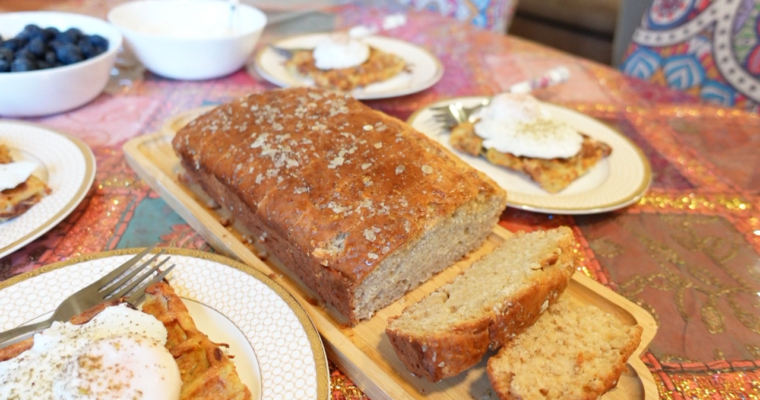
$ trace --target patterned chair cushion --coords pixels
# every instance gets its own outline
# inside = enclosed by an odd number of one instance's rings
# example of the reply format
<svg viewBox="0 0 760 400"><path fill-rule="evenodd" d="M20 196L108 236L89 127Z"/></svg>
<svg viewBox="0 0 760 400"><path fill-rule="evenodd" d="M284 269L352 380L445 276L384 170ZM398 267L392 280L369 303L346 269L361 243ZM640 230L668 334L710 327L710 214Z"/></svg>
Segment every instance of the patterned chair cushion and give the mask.
<svg viewBox="0 0 760 400"><path fill-rule="evenodd" d="M465 21L470 21L473 25L487 29L500 32L506 32L507 27L512 17L517 0L398 0L401 4L413 6L418 9L426 9L439 12L443 15L453 17Z"/></svg>
<svg viewBox="0 0 760 400"><path fill-rule="evenodd" d="M642 23L635 33L621 67L626 74L692 93L707 101L757 112L760 111L760 0L655 0L642 19Z"/></svg>

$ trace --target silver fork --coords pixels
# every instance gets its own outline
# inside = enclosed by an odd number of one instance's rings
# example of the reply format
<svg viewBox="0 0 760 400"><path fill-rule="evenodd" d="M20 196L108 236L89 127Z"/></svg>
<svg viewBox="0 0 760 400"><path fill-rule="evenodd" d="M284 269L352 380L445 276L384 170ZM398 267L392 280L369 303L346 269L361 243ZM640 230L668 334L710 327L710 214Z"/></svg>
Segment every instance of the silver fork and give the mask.
<svg viewBox="0 0 760 400"><path fill-rule="evenodd" d="M272 50L277 54L283 57L288 60L293 59L294 54L301 51L311 51L314 49L296 48L286 48L277 46L270 44L269 47Z"/></svg>
<svg viewBox="0 0 760 400"><path fill-rule="evenodd" d="M466 122L472 122L472 115L483 107L489 105L492 98L485 98L477 105L470 107L466 107L460 102L451 103L444 106L432 107L433 115L434 120L442 125L449 130L459 124Z"/></svg>
<svg viewBox="0 0 760 400"><path fill-rule="evenodd" d="M486 98L476 105L472 107L464 107L461 102L452 103L444 106L435 107L431 108L434 120L449 130L458 124L466 122L473 122L472 117L473 113L490 103L492 98ZM516 83L509 88L505 93L528 93L534 90L544 88L562 83L569 79L570 73L566 67L561 66L547 71L542 75L533 79Z"/></svg>
<svg viewBox="0 0 760 400"><path fill-rule="evenodd" d="M174 268L174 264L160 272L154 277L148 280L149 277L168 261L170 257L165 258L138 277L133 280L140 272L144 271L160 256L164 254L163 250L132 270L128 270L154 249L155 245L144 250L94 283L73 294L61 303L50 318L44 321L12 329L0 334L0 348L5 343L34 332L48 328L56 321L67 321L74 316L103 302L128 296L127 302L134 305L143 295L147 287L160 281Z"/></svg>

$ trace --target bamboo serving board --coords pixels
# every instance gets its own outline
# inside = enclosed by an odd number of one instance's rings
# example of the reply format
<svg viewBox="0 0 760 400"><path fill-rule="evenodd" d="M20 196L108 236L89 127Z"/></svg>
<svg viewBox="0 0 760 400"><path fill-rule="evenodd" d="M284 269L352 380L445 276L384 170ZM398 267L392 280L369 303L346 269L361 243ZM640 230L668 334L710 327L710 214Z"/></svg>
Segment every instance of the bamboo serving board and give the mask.
<svg viewBox="0 0 760 400"><path fill-rule="evenodd" d="M450 280L512 234L498 225L481 248L436 276L395 303L377 312L374 317L351 328L332 310L319 302L314 294L288 273L278 260L267 256L264 250L250 240L244 227L234 224L225 228L220 221L228 217L224 209L209 209L210 200L198 187L182 182L177 177L183 170L171 146L171 141L176 131L209 108L204 108L179 115L167 122L160 132L135 138L124 145L127 162L179 214L219 252L238 259L276 279L297 298L308 312L323 337L328 356L336 364L373 400L392 399L497 399L485 373L487 356L476 366L458 376L434 383L412 376L397 357L384 331L388 317L398 315L407 305L412 304ZM645 310L582 274L576 272L566 292L576 302L595 305L630 324L637 323L643 327L641 343L629 360L627 371L623 373L616 388L604 395L602 399L658 399L658 393L652 375L639 358L654 337L657 327L655 321Z"/></svg>

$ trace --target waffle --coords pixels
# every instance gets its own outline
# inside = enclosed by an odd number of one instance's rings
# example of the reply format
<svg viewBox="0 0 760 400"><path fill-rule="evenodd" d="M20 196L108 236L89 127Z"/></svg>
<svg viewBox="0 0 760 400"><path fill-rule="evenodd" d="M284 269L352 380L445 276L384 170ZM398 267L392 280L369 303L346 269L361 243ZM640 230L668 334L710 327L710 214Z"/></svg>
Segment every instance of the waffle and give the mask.
<svg viewBox="0 0 760 400"><path fill-rule="evenodd" d="M169 285L162 281L146 289L146 300L141 310L153 316L163 323L168 332L166 347L173 356L178 365L183 384L181 391L180 400L245 400L252 399L251 392L241 381L232 362L219 345L210 341L208 337L197 329L184 304Z"/></svg>
<svg viewBox="0 0 760 400"><path fill-rule="evenodd" d="M581 150L575 156L568 158L562 158L546 159L520 156L520 157L507 153L501 153L494 149L487 149L482 146L483 139L476 135L473 123L466 122L455 126L452 130L449 141L452 146L456 149L474 156L483 156L491 163L526 174L545 190L551 193L557 193L564 189L576 179L583 175L602 159L610 154L612 150L610 146L602 142L592 139L582 133L583 139Z"/></svg>
<svg viewBox="0 0 760 400"><path fill-rule="evenodd" d="M363 87L373 83L384 81L401 73L406 67L405 60L393 54L385 52L371 46L369 58L359 66L340 69L320 70L316 65L312 50L305 50L295 51L292 58L285 62L285 66L292 74L313 79L316 86L321 88L345 91L349 91L359 87Z"/></svg>
<svg viewBox="0 0 760 400"><path fill-rule="evenodd" d="M24 213L30 208L41 200L45 196L51 192L42 180L34 176L30 176L27 181L14 188L4 190L0 192L0 222L4 222L16 217ZM9 149L0 143L0 164L7 164L13 162Z"/></svg>

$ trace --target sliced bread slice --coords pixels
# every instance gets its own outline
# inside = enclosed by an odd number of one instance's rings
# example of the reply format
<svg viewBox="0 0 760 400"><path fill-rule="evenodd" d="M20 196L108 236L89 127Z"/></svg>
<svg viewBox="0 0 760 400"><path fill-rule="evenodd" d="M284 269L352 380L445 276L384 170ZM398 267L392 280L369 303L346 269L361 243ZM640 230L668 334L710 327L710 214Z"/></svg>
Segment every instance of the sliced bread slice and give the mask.
<svg viewBox="0 0 760 400"><path fill-rule="evenodd" d="M407 368L416 375L434 381L453 376L478 363L488 349L497 349L512 337L534 323L538 317L565 289L575 269L576 261L573 232L565 226L552 230L518 234L507 240L492 252L476 262L461 275L412 306L406 308L401 315L389 319L386 332L395 351Z"/></svg>
<svg viewBox="0 0 760 400"><path fill-rule="evenodd" d="M642 328L637 325L627 325L614 316L592 305L583 306L574 303L564 295L533 325L503 347L496 356L489 358L487 372L494 389L501 400L516 399L545 399L596 399L604 393L614 387L625 368L626 361L640 343Z"/></svg>

